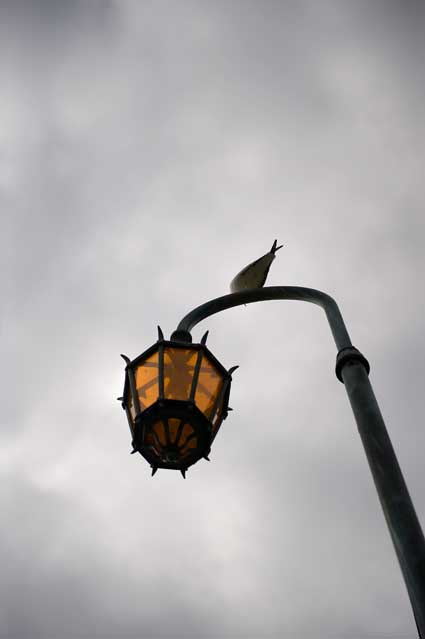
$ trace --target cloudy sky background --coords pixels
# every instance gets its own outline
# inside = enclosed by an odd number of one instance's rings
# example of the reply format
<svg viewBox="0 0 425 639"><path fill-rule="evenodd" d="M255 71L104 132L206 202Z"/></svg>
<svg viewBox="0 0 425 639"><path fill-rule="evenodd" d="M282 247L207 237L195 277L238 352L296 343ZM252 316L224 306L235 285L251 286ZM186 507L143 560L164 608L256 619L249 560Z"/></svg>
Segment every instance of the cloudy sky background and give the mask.
<svg viewBox="0 0 425 639"><path fill-rule="evenodd" d="M0 161L2 314L1 545L0 638L270 638L410 639L417 636L409 603L343 386L334 375L335 346L321 309L296 302L271 302L233 309L202 323L192 333L196 341L209 328L209 347L225 366L241 364L232 384L231 413L214 445L211 460L192 467L185 482L178 473L159 471L153 480L143 458L129 455L130 440L125 417L115 398L121 394L124 372L120 352L133 358L155 341L157 323L168 336L185 313L198 304L227 292L230 280L240 268L269 249L274 238L285 244L272 268L268 284L312 286L332 294L339 303L355 345L370 359L372 381L420 519L425 522L424 417L425 327L422 303L424 292L424 4L410 0L182 1L2 0L0 24Z"/></svg>

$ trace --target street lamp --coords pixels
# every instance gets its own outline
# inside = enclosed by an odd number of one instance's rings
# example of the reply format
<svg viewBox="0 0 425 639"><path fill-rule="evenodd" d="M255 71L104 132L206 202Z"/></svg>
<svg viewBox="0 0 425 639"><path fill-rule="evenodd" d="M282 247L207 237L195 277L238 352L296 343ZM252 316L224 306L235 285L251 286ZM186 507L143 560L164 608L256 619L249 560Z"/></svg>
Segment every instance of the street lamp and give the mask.
<svg viewBox="0 0 425 639"><path fill-rule="evenodd" d="M124 392L121 401L126 413L132 437L133 453L138 452L150 463L153 476L159 467L180 470L184 478L187 468L202 458L208 459L212 442L228 412L228 402L232 373L237 367L226 370L206 347L207 331L198 345L178 340L166 341L158 326L159 339L156 343L132 361L126 356L121 355L126 362Z"/></svg>
<svg viewBox="0 0 425 639"><path fill-rule="evenodd" d="M338 351L335 370L337 377L345 386L355 418L410 599L420 639L425 639L425 540L369 379L369 364L365 357L353 346L336 302L328 295L315 289L283 286L259 288L237 292L214 299L194 309L183 318L172 335L170 342L164 342L161 333L159 343L132 362L125 357L127 363L124 396L120 398L127 413L132 434L134 451L138 450L151 464L155 473L156 467L175 468L183 471L206 454L218 429L214 430L214 415L202 413L202 408L194 402L197 395L195 375L196 365L204 357L216 367L217 374L222 376L222 387L227 386L217 405L218 426L227 413L232 368L228 373L206 349L205 343L193 346L190 330L202 320L220 311L243 304L276 299L305 301L319 305L325 312ZM190 425L193 429L197 444L186 458L181 450L178 457L171 459L159 436L150 435L159 423L165 424L175 418ZM160 353L174 348L185 362L181 366L170 363L167 371L171 385L181 388L179 398L168 397L164 385L166 380ZM136 379L141 366L144 391L152 400L152 404L141 403ZM154 369L155 374L143 370L148 364Z"/></svg>

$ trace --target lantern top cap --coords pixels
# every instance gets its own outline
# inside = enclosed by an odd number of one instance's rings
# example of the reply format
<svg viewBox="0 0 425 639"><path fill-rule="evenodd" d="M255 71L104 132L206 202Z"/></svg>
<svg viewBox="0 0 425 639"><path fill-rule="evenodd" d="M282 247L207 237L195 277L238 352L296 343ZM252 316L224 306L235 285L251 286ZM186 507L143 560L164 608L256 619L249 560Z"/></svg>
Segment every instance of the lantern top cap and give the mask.
<svg viewBox="0 0 425 639"><path fill-rule="evenodd" d="M175 330L172 334L170 339L173 341L188 343L192 343L192 338L191 333L185 330Z"/></svg>

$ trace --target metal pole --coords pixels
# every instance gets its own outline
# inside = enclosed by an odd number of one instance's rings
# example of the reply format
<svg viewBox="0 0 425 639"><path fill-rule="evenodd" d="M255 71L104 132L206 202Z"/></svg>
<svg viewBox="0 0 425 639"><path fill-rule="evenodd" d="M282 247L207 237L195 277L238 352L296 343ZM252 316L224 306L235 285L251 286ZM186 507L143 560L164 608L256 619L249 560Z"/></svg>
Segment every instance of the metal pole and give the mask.
<svg viewBox="0 0 425 639"><path fill-rule="evenodd" d="M171 339L191 341L190 330L199 322L220 311L243 304L276 299L288 299L312 302L322 307L325 312L338 350L336 372L338 378L345 386L357 424L384 514L409 595L420 639L425 639L425 540L394 451L368 377L369 365L366 359L352 344L337 304L330 296L318 290L300 287L266 287L259 289L243 291L214 299L194 309L182 319Z"/></svg>
<svg viewBox="0 0 425 639"><path fill-rule="evenodd" d="M420 638L425 638L425 539L387 431L369 379L367 370L362 362L347 359L340 368L337 361L337 369L345 386L357 424L384 514L409 595Z"/></svg>

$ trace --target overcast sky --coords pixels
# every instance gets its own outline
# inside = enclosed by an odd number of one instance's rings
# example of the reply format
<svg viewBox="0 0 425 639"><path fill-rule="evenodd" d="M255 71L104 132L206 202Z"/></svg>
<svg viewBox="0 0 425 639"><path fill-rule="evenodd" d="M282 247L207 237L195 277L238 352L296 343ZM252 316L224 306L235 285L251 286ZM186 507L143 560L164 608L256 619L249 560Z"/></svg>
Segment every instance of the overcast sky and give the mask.
<svg viewBox="0 0 425 639"><path fill-rule="evenodd" d="M155 342L158 323L168 336L190 308L227 292L231 279L244 265L267 251L275 238L284 245L272 267L268 284L309 286L326 291L338 300L354 343L370 360L372 381L420 519L425 522L424 422L425 326L423 309L425 162L424 3L411 0L151 0L2 0L0 22L0 162L2 314L1 544L0 639L175 639L411 639L417 635L406 593L344 388L334 375L335 346L321 309L298 302L270 302L229 310L200 324L193 332L195 342L209 328L209 348L227 368L237 363L230 403L234 409L214 443L210 463L200 462L183 478L165 469L152 478L146 461L130 453L129 429L118 401L125 374L120 352L133 358Z"/></svg>

